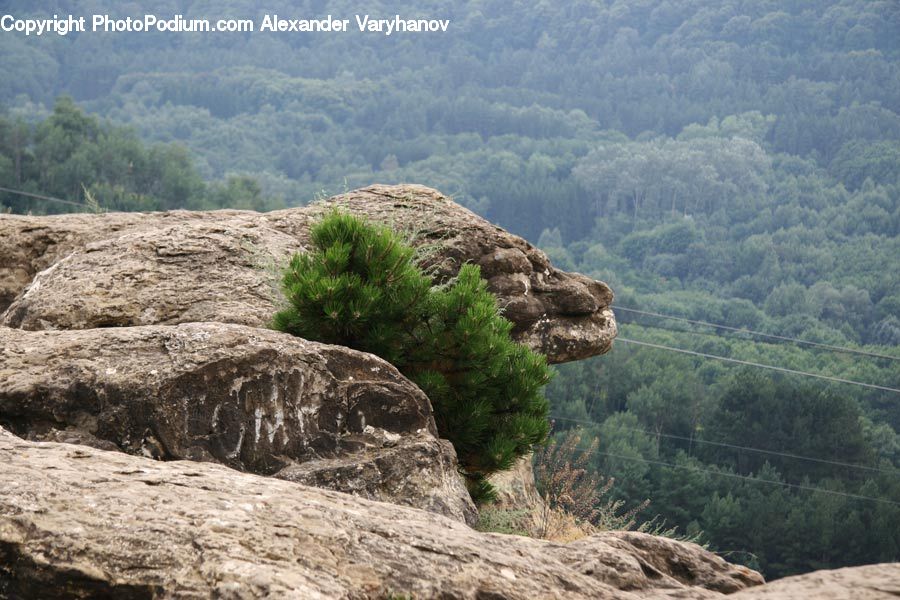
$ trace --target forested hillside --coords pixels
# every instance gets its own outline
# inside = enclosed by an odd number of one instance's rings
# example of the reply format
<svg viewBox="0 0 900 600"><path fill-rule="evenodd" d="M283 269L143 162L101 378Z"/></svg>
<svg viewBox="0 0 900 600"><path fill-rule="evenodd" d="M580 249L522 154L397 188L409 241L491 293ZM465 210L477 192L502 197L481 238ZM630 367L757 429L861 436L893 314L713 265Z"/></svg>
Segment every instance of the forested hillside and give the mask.
<svg viewBox="0 0 900 600"><path fill-rule="evenodd" d="M558 266L605 280L616 290L621 339L609 355L561 367L549 390L557 431L581 425L601 441L591 465L617 481L613 492L633 505L649 497L649 510L719 550L774 577L826 567L900 560L900 252L900 4L887 0L721 2L712 0L407 2L405 11L395 3L269 2L263 11L247 0L218 3L169 0L152 4L60 0L36 10L32 1L9 0L3 10L19 15L56 13L183 14L187 17L345 16L361 13L452 19L448 33L376 35L352 33L85 34L36 38L0 33L0 186L109 210L234 207L265 210L376 182L410 181L437 187L476 212L543 247ZM13 212L65 212L82 208L0 190L0 203ZM805 375L724 362L712 356L800 371ZM766 334L777 338L703 325L698 321Z"/></svg>

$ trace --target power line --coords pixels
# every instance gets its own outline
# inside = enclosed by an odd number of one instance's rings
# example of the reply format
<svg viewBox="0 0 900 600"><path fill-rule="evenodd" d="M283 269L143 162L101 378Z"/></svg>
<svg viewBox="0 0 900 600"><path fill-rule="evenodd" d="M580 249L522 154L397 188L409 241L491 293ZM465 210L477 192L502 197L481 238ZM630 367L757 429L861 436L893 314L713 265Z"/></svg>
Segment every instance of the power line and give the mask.
<svg viewBox="0 0 900 600"><path fill-rule="evenodd" d="M785 341L841 352L861 355L896 361L900 361L900 357L846 347L809 341L791 337L765 333L747 329L718 324L700 320L696 320L653 312L640 310L616 305L612 307L614 311L619 310L647 316L679 321L741 333L751 334L756 336Z"/></svg>
<svg viewBox="0 0 900 600"><path fill-rule="evenodd" d="M715 338L719 340L728 339L715 332L706 331L702 331L691 329L664 327L660 325L652 325L641 322L637 320L621 320L625 317L623 313L616 314L617 323L621 325L629 325L633 324L641 327L673 332L678 333L687 333L693 335L700 335ZM746 340L752 343L758 343L753 340ZM634 319L632 316L628 318Z"/></svg>
<svg viewBox="0 0 900 600"><path fill-rule="evenodd" d="M809 491L883 503L900 507L900 502L893 501L888 499L854 494L805 485L760 478L731 473L716 471L661 461L598 451L593 452L597 454L617 458L642 462L691 471L705 473L749 481L783 486L801 490Z"/></svg>
<svg viewBox="0 0 900 600"><path fill-rule="evenodd" d="M639 345L691 355L706 358L772 370L799 375L822 379L830 381L896 393L900 394L900 389L824 375L796 370L778 366L770 365L704 353L681 348L673 347L620 337L616 337L617 341Z"/></svg>
<svg viewBox="0 0 900 600"><path fill-rule="evenodd" d="M6 192L37 199L65 204L74 206L85 207L89 207L85 204L76 202L28 192L2 187L0 187L0 192Z"/></svg>
<svg viewBox="0 0 900 600"><path fill-rule="evenodd" d="M584 450L585 453L594 454L657 465L666 466L673 468L733 478L752 482L783 486L800 490L808 491L882 503L896 506L900 506L900 502L893 501L888 499L861 495L798 484L731 473L716 471L661 461L606 452Z"/></svg>
<svg viewBox="0 0 900 600"><path fill-rule="evenodd" d="M900 471L830 460L805 456L738 445L722 442L717 442L672 434L658 433L638 428L624 427L617 427L622 430L645 433L649 435L681 440L699 444L709 445L765 454L773 455L842 467L878 472L895 476L900 475ZM551 415L551 419L555 419L589 425L601 425L601 423L591 420L583 420Z"/></svg>
<svg viewBox="0 0 900 600"><path fill-rule="evenodd" d="M617 316L617 323L620 325L635 325L642 328L679 333L702 336L719 340L730 340L734 338L724 337L720 334L715 332L690 329L666 327L644 323L637 320L622 320L624 314L620 312ZM745 340L751 343L756 344L763 343L758 341L750 339Z"/></svg>

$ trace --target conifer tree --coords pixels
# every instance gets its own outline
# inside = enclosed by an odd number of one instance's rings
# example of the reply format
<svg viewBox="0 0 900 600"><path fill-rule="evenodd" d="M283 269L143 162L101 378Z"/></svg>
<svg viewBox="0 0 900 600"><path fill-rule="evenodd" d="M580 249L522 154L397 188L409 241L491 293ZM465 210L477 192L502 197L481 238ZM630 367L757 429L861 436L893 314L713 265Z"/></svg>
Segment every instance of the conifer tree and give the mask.
<svg viewBox="0 0 900 600"><path fill-rule="evenodd" d="M486 500L493 493L485 478L492 473L510 468L517 458L545 439L548 432L548 404L541 391L551 375L544 357L511 340L512 324L502 316L476 265L464 264L456 278L438 287L414 262L415 251L387 227L373 225L346 213L332 212L311 229L312 251L293 256L281 283L289 304L274 317L274 328L308 339L338 344L373 353L385 358L419 386L431 399L439 434L453 443L473 498Z"/></svg>
<svg viewBox="0 0 900 600"><path fill-rule="evenodd" d="M375 354L399 367L410 344L415 326L424 316L429 299L431 281L413 263L414 250L401 242L398 236L387 228L370 225L349 214L333 212L311 228L312 252L294 255L282 279L282 288L289 305L274 316L274 328L307 339L346 346Z"/></svg>

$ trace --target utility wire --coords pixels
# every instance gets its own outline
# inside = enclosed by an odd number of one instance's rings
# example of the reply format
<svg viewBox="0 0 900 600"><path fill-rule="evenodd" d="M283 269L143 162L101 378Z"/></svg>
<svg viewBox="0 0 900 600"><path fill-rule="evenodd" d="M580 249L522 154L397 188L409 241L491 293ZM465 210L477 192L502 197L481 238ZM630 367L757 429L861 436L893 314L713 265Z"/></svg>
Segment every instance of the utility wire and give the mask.
<svg viewBox="0 0 900 600"><path fill-rule="evenodd" d="M867 500L896 506L900 506L900 502L887 499L843 492L816 487L768 479L764 479L732 473L716 471L661 461L605 452L596 450L591 452L585 449L584 453L596 454L610 457L671 467L673 468L733 478L747 481L777 485L802 490L827 494L862 500Z"/></svg>
<svg viewBox="0 0 900 600"><path fill-rule="evenodd" d="M722 442L717 442L672 434L658 433L638 428L624 427L619 426L618 429L635 432L639 432L654 436L687 441L694 443L728 448L758 453L778 456L848 468L877 472L896 476L900 475L900 471L825 459L810 457L794 454L738 445ZM602 424L592 420L583 420L551 415L550 419L556 419L570 422L597 426Z"/></svg>
<svg viewBox="0 0 900 600"><path fill-rule="evenodd" d="M678 321L710 327L772 339L790 342L841 352L861 355L896 361L900 361L900 357L840 346L809 341L790 337L771 334L698 320L636 309L614 305L612 309L648 316Z"/></svg>
<svg viewBox="0 0 900 600"><path fill-rule="evenodd" d="M721 341L730 341L736 338L725 337L716 332L673 327L666 327L644 323L637 320L624 320L624 313L619 313L616 316L618 325L634 325L641 328L700 336L711 338ZM766 343L746 338L740 340L755 344ZM634 319L632 316L627 318Z"/></svg>
<svg viewBox="0 0 900 600"><path fill-rule="evenodd" d="M620 337L615 337L616 341L644 346L712 359L788 373L822 379L830 381L896 393L900 395L900 389L884 386L802 371L781 367L715 355L674 347Z"/></svg>
<svg viewBox="0 0 900 600"><path fill-rule="evenodd" d="M85 204L76 202L28 192L2 187L0 187L0 192L6 192L37 199L65 204L74 206L85 207L89 207Z"/></svg>
<svg viewBox="0 0 900 600"><path fill-rule="evenodd" d="M700 335L713 338L720 340L730 340L733 338L724 337L720 334L715 332L697 330L693 329L666 327L659 325L654 325L643 323L630 316L628 318L633 320L624 320L624 313L616 313L617 324L622 325L629 325L633 324L640 327L649 328L677 333L685 333L693 335ZM759 343L754 340L746 340L742 339L741 341L748 341L752 343ZM615 310L619 310L617 306Z"/></svg>
<svg viewBox="0 0 900 600"><path fill-rule="evenodd" d="M889 499L855 494L800 484L737 474L676 464L670 462L643 458L595 450L588 450L581 451L587 454L593 454L656 465L732 478L753 482L784 486L796 489L876 502L899 506L900 503Z"/></svg>

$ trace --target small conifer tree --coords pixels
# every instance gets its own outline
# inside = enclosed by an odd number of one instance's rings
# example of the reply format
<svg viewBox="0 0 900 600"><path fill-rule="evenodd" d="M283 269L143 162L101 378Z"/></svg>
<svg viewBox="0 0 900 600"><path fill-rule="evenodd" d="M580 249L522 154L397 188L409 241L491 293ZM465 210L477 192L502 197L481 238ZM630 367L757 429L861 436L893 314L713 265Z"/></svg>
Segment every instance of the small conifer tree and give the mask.
<svg viewBox="0 0 900 600"><path fill-rule="evenodd" d="M294 254L283 277L282 288L289 305L274 316L274 328L307 339L346 346L375 354L399 367L405 357L416 324L423 318L428 304L431 282L413 263L414 250L405 244L389 229L370 225L349 214L332 212L311 229L312 252L304 254Z"/></svg>
<svg viewBox="0 0 900 600"><path fill-rule="evenodd" d="M311 229L312 251L293 256L281 282L288 304L274 316L274 328L308 339L338 344L373 353L387 360L418 385L431 399L439 434L453 443L473 497L479 500L490 498L492 491L485 478L493 472L510 468L517 458L545 439L548 433L548 404L541 391L551 375L544 357L511 340L512 324L500 314L495 297L490 293L476 265L463 265L457 277L445 285L433 286L431 280L414 262L415 251L387 227L370 224L351 215L334 211Z"/></svg>

